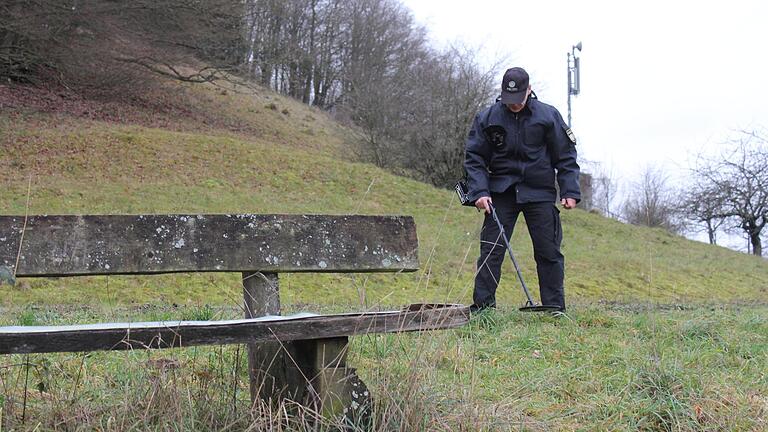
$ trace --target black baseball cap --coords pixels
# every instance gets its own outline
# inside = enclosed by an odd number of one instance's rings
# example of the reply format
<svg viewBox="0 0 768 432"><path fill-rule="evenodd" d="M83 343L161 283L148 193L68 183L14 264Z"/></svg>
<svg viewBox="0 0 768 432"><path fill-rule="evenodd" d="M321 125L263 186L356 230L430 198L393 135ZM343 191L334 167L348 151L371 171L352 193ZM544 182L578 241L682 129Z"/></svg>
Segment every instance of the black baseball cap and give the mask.
<svg viewBox="0 0 768 432"><path fill-rule="evenodd" d="M502 81L501 94L501 102L504 104L521 104L525 99L527 90L529 86L529 74L522 68L518 67L514 67L506 70Z"/></svg>

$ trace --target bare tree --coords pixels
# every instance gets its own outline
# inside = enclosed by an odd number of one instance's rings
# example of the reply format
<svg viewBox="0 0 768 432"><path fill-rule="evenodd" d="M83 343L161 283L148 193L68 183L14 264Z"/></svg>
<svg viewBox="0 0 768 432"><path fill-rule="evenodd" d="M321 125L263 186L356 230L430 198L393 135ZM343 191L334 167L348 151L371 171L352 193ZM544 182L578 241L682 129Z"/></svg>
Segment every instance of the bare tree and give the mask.
<svg viewBox="0 0 768 432"><path fill-rule="evenodd" d="M617 219L619 215L614 212L613 205L617 195L618 186L615 174L612 169L601 169L594 173L594 177L593 186L594 190L593 195L593 206L606 216Z"/></svg>
<svg viewBox="0 0 768 432"><path fill-rule="evenodd" d="M633 184L629 194L625 199L622 212L628 223L638 225L663 228L673 233L679 234L683 231L684 225L680 219L675 194L668 184L668 177L660 169L649 166L645 168L639 181Z"/></svg>
<svg viewBox="0 0 768 432"><path fill-rule="evenodd" d="M493 97L495 66L483 71L477 64L475 51L465 48L453 48L440 52L429 46L425 28L416 24L411 12L398 0L246 0L242 34L245 38L244 69L263 84L306 103L333 111L337 118L350 121L359 127L362 156L378 165L409 174L441 186L450 186L461 175L464 143L469 123L475 112Z"/></svg>
<svg viewBox="0 0 768 432"><path fill-rule="evenodd" d="M474 49L454 46L424 62L416 77L414 90L419 96L409 105L400 107L402 120L403 142L405 146L401 151L408 157L404 165L427 181L437 186L451 187L463 172L465 140L475 113L496 97L496 71L498 64L483 70L477 63Z"/></svg>
<svg viewBox="0 0 768 432"><path fill-rule="evenodd" d="M707 233L709 243L713 245L717 243L717 231L724 227L727 220L725 213L725 198L723 191L708 182L706 178L700 176L694 172L692 176L693 184L682 190L679 200L680 208L684 218L693 223L688 228L693 232L699 232L703 230Z"/></svg>
<svg viewBox="0 0 768 432"><path fill-rule="evenodd" d="M391 168L403 165L404 154L401 148L404 111L418 102L420 91L417 77L422 65L430 60L430 50L427 45L425 28L415 25L411 13L397 0L352 0L348 12L352 14L344 28L343 36L347 41L341 55L343 75L341 85L340 109L364 130L366 152L377 165Z"/></svg>
<svg viewBox="0 0 768 432"><path fill-rule="evenodd" d="M694 171L698 181L701 199L710 201L711 210L708 206L691 215L699 219L727 220L726 225L745 234L750 242L752 254L762 256L762 232L768 222L768 140L763 133L755 131L743 131L738 139L734 140L718 158L700 158Z"/></svg>

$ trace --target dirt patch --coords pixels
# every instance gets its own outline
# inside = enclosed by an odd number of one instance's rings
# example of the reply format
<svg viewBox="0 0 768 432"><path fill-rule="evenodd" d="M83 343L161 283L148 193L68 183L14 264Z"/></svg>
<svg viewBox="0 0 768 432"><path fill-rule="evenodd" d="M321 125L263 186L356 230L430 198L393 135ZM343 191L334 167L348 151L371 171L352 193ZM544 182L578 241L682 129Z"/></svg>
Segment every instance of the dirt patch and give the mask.
<svg viewBox="0 0 768 432"><path fill-rule="evenodd" d="M183 86L175 83L169 83L165 87L153 86L152 94L144 94L138 90L135 95L123 95L120 100L102 100L84 97L76 92L63 87L20 85L0 85L0 111L11 116L32 113L58 114L90 120L137 125L180 131L199 131L226 130L232 132L261 135L259 128L244 121L224 114L210 106L212 99L200 97L199 92L192 92Z"/></svg>

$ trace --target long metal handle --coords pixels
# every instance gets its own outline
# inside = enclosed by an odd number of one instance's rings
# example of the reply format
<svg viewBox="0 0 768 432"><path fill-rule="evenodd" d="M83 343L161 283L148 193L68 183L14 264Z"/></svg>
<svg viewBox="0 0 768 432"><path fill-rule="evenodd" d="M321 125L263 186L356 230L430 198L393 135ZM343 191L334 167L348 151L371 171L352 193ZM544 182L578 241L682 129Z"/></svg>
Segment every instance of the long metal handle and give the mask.
<svg viewBox="0 0 768 432"><path fill-rule="evenodd" d="M496 211L494 207L491 202L487 202L491 210L493 219L495 220L500 230L501 236L503 239L510 257L512 261L518 277L524 292L526 296L527 300L526 306L534 306L535 304L526 285L524 281L520 270L517 262L513 254L511 246L507 237L503 226L497 215Z"/></svg>

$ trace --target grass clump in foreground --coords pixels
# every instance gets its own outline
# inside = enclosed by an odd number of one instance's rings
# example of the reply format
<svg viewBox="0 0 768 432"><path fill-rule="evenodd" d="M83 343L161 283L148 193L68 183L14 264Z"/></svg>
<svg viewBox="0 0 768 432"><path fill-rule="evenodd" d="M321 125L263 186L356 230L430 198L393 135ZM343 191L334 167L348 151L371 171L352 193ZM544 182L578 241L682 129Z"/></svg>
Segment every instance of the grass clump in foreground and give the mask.
<svg viewBox="0 0 768 432"><path fill-rule="evenodd" d="M617 430L636 431L765 430L768 426L768 310L765 306L666 308L651 306L575 306L567 319L501 309L476 316L464 328L420 334L360 336L352 338L350 361L374 395L373 430ZM261 404L250 410L245 350L240 345L172 350L17 356L0 357L0 403L4 430L203 430L317 430L332 430L340 425L336 419L320 419L311 411L300 411L290 403L279 410ZM13 313L28 320L30 313L40 316L36 321L71 319L67 312L21 309ZM217 314L224 318L240 314L237 310L212 310L202 307L181 311L167 311L167 315ZM146 311L147 316L158 316L162 311Z"/></svg>

